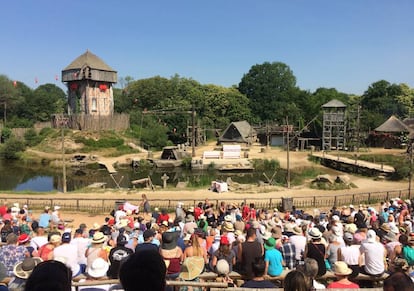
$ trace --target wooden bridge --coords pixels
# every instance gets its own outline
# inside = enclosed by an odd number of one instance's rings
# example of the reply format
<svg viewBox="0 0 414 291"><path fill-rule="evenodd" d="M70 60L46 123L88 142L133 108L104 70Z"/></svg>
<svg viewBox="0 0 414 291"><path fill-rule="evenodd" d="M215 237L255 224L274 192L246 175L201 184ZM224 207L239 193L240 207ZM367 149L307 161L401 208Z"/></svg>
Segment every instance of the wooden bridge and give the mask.
<svg viewBox="0 0 414 291"><path fill-rule="evenodd" d="M384 175L388 176L394 173L395 169L391 166L369 162L361 160L337 156L323 152L313 152L312 157L319 159L322 165L338 170L351 173L356 173L371 176Z"/></svg>
<svg viewBox="0 0 414 291"><path fill-rule="evenodd" d="M113 174L117 172L117 171L114 167L112 163L112 162L99 161L99 164L106 168L110 174Z"/></svg>

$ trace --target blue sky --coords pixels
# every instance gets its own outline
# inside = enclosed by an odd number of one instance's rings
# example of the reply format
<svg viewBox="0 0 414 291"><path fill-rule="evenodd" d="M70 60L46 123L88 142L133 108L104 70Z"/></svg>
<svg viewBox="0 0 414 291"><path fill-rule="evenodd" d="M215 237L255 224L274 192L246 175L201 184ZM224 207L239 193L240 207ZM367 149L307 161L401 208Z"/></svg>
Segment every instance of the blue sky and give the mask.
<svg viewBox="0 0 414 291"><path fill-rule="evenodd" d="M74 0L70 1L54 0L18 0L14 1L2 1L0 12L0 74L6 74L10 79L21 81L33 88L41 84L52 83L62 86L61 82L54 79L72 61L88 49L118 71L118 77L132 76L135 80L159 75L168 78L175 74L196 80L203 84L214 84L228 87L237 84L253 65L265 62L282 62L291 67L301 89L313 91L320 87L334 88L346 93L361 94L374 82L383 79L393 83L405 83L414 88L414 16L414 1L410 0L211 0L164 0L140 1ZM37 76L38 84L34 81Z"/></svg>

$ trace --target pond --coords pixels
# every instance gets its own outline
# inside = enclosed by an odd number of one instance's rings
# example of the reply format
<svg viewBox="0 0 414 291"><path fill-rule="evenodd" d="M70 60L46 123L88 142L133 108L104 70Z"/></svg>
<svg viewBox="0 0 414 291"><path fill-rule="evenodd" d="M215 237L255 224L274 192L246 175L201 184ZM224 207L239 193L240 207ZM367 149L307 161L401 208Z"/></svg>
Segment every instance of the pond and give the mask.
<svg viewBox="0 0 414 291"><path fill-rule="evenodd" d="M234 181L240 183L258 183L259 180L266 181L262 170L242 173L210 171L193 171L181 168L165 169L159 169L150 167L140 168L135 168L127 166L121 168L117 168L117 172L112 176L103 168L91 169L84 166L82 167L67 167L67 191L72 191L83 188L94 183L106 183L106 188L116 188L118 185L122 188L133 188L131 181L150 177L154 185L163 185L161 177L165 174L170 178L166 181L168 186L174 186L179 182L188 182L192 186L207 186L214 180L221 180L225 181L229 176ZM59 191L63 190L63 186L62 170L50 168L48 165L26 165L18 161L10 161L0 160L0 190L17 191L32 191L36 192ZM272 177L274 171L267 171L267 176ZM281 169L277 176L284 175Z"/></svg>

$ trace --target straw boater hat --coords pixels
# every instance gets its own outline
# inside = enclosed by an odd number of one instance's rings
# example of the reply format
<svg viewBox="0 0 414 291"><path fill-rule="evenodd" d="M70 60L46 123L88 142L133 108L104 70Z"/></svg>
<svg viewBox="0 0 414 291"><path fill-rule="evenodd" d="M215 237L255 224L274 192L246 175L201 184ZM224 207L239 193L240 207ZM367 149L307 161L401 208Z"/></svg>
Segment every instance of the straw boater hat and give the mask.
<svg viewBox="0 0 414 291"><path fill-rule="evenodd" d="M224 221L231 222L232 222L232 217L230 215L226 215L224 218Z"/></svg>
<svg viewBox="0 0 414 291"><path fill-rule="evenodd" d="M105 242L105 237L103 233L98 231L94 233L93 238L90 243L97 244Z"/></svg>
<svg viewBox="0 0 414 291"><path fill-rule="evenodd" d="M222 227L225 231L232 232L234 231L234 227L232 223L230 222L225 221L222 226Z"/></svg>
<svg viewBox="0 0 414 291"><path fill-rule="evenodd" d="M263 235L262 234L262 239L264 240L268 240L272 237L272 233L268 231L265 231Z"/></svg>
<svg viewBox="0 0 414 291"><path fill-rule="evenodd" d="M349 275L352 273L352 269L350 269L346 263L342 261L336 261L334 265L334 273L335 275L344 276Z"/></svg>
<svg viewBox="0 0 414 291"><path fill-rule="evenodd" d="M61 241L61 236L58 234L54 234L52 235L51 236L49 242L53 244L56 243L60 243Z"/></svg>
<svg viewBox="0 0 414 291"><path fill-rule="evenodd" d="M88 275L94 278L98 278L106 276L107 272L109 268L109 263L103 259L98 257L92 263L90 267L86 270Z"/></svg>
<svg viewBox="0 0 414 291"><path fill-rule="evenodd" d="M205 263L203 257L193 256L191 257L187 257L184 261L180 272L179 277L180 278L186 281L190 281L193 280L199 276L203 271Z"/></svg>
<svg viewBox="0 0 414 291"><path fill-rule="evenodd" d="M18 263L14 266L13 271L16 277L23 279L28 279L28 278L32 272L36 265L43 261L41 258L37 257L27 257L22 261Z"/></svg>
<svg viewBox="0 0 414 291"><path fill-rule="evenodd" d="M314 227L309 230L308 235L309 235L311 239L320 239L322 237L322 233L321 232L318 228Z"/></svg>

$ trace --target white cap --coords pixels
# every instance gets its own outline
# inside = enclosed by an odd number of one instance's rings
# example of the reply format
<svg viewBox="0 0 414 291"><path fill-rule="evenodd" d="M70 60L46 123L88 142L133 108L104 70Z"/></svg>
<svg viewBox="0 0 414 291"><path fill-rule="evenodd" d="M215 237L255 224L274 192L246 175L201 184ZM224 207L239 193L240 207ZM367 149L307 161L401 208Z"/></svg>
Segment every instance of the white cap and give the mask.
<svg viewBox="0 0 414 291"><path fill-rule="evenodd" d="M54 206L54 209L55 211L61 209L61 207L59 206Z"/></svg>

